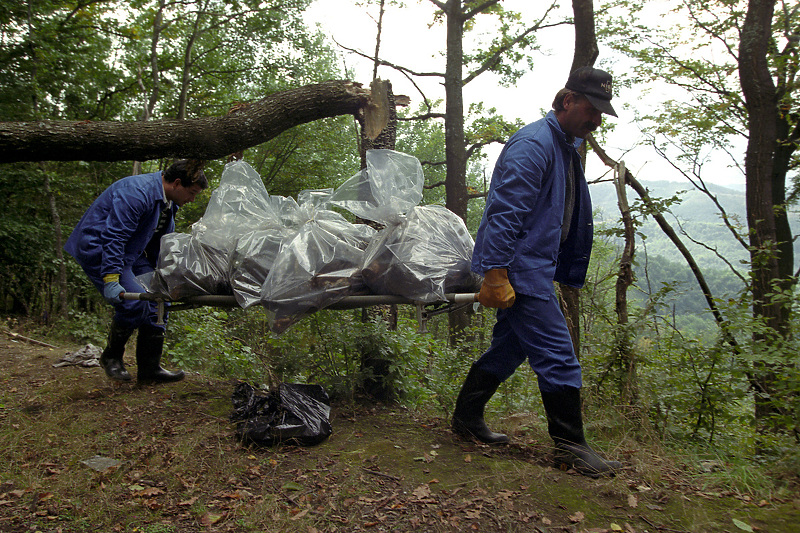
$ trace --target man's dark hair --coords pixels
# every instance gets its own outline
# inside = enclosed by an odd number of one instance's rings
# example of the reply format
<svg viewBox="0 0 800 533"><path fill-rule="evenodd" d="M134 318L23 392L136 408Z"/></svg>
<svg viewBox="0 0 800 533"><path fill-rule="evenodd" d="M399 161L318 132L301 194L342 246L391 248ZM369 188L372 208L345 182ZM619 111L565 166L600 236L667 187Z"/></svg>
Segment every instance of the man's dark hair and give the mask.
<svg viewBox="0 0 800 533"><path fill-rule="evenodd" d="M188 188L196 184L202 189L208 188L208 181L203 171L205 161L193 159L184 159L176 162L169 166L164 173L164 180L168 183L172 183L177 179L181 179L181 184L184 188Z"/></svg>
<svg viewBox="0 0 800 533"><path fill-rule="evenodd" d="M585 98L584 94L565 88L561 88L557 93L554 99L552 104L552 108L557 112L564 111L564 101L567 96L571 94L578 98Z"/></svg>

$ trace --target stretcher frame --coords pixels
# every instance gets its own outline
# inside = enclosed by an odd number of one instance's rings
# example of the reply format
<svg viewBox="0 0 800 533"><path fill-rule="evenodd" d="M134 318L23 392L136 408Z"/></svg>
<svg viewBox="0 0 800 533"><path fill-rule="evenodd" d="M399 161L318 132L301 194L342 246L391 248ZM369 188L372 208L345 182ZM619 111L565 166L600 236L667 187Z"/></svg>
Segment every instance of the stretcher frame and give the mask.
<svg viewBox="0 0 800 533"><path fill-rule="evenodd" d="M324 308L338 311L369 307L380 305L398 305L402 304L415 305L419 333L427 333L427 321L432 317L442 313L455 311L474 304L477 300L478 293L445 293L445 300L431 303L425 303L409 299L401 296L385 295L356 295L348 296ZM121 294L121 299L130 300L149 301L157 304L157 324L164 324L164 317L167 306L171 312L202 307L241 308L233 295L201 295L188 297L177 300L173 300L165 296L152 293L126 293Z"/></svg>

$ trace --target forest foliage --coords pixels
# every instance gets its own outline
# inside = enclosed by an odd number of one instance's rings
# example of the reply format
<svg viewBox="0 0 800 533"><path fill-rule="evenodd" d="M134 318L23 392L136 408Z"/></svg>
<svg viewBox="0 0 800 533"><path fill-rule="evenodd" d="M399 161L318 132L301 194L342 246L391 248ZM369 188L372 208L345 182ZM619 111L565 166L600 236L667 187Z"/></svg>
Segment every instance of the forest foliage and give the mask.
<svg viewBox="0 0 800 533"><path fill-rule="evenodd" d="M332 42L303 24L301 15L311 0L169 2L165 0L79 2L50 0L23 2L0 1L0 120L131 121L223 115L235 106L281 90L323 80L347 78ZM708 453L752 458L758 451L786 461L789 469L799 469L797 418L800 411L796 334L772 345L758 341L766 325L753 318L747 248L731 253L729 232L713 222L692 236L738 267L739 277L721 262L707 262L705 272L741 351L734 357L678 255L667 246L644 252L651 241L639 242L630 314L636 375L618 356L614 284L619 265L618 214L610 212L599 222L589 279L582 293L581 358L592 409L611 412L621 431L704 448ZM322 311L278 337L267 333L260 311L205 309L172 313L168 336L168 356L176 365L267 383L285 380L321 383L338 398L354 398L365 377L358 358L372 338L384 339L379 348L393 352L390 378L408 406L447 416L467 367L487 345L493 320L491 312L479 308L472 316L472 329L460 345L449 345L445 316L433 317L421 334L412 309L401 309L399 326L394 332L380 322L365 321L359 311ZM23 316L84 342L102 343L110 310L73 261L61 253L61 244L90 202L113 181L132 173L134 162L44 162L7 164L0 167L0 302L3 314ZM741 165L744 157L729 136L742 133L741 90L730 85L730 65L717 92L705 92L709 65L685 64L683 70L669 71L662 54L656 62L652 54L700 46L689 39L677 48L645 25L618 25L620 10L639 11L626 1L595 7L605 38L617 48L636 40L653 46L626 50L637 61L649 65L648 75L693 80L683 87L728 120L712 122L711 117L671 103L658 115L643 117L645 138L700 184L701 161L719 150ZM244 157L262 177L270 194L294 196L303 189L335 186L359 170L358 129L351 117L338 117L294 128L262 145L245 150ZM433 186L444 179L444 130L442 120L401 122L396 149L416 155L425 164L425 203L446 203L443 188ZM787 402L776 416L779 430L766 435L757 431L753 415L754 393L747 378L757 360L785 369L778 384ZM489 408L502 413L531 412L539 402L530 371L520 371L503 386ZM476 106L466 129L471 139L491 138L487 128L508 135L489 108ZM484 191L485 155L478 149L465 177L470 189ZM184 232L203 215L208 194L180 211L176 228ZM712 1L727 35L744 2ZM478 196L469 202L466 224L474 233L484 204ZM775 21L798 28L798 10L784 4ZM622 387L633 377L639 392L635 402L622 401ZM215 186L225 161L210 161L206 172ZM638 225L652 223L652 214L642 207L635 215ZM794 308L794 288L773 294ZM145 171L164 167L165 161L140 162ZM793 92L786 91L786 108L798 112ZM70 305L64 315L57 304L63 290ZM529 61L535 70L533 56L521 55L508 65ZM512 79L520 73L507 65L504 73ZM631 77L626 84L648 83ZM682 204L694 212L690 199Z"/></svg>

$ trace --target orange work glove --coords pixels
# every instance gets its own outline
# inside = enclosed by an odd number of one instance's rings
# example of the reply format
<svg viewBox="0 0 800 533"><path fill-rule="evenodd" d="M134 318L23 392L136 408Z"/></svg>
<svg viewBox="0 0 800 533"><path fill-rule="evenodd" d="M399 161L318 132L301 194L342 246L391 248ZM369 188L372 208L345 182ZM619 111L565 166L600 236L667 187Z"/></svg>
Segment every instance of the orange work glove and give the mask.
<svg viewBox="0 0 800 533"><path fill-rule="evenodd" d="M506 269L491 269L485 273L484 279L482 284L478 298L479 302L486 307L504 309L512 306L515 300L515 292L509 281Z"/></svg>

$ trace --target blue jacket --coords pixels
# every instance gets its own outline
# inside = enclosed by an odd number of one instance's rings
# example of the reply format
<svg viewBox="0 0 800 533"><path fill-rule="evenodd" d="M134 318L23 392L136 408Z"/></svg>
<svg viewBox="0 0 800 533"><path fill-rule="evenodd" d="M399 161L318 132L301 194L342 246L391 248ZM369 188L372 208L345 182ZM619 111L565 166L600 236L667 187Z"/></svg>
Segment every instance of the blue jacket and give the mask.
<svg viewBox="0 0 800 533"><path fill-rule="evenodd" d="M64 247L85 270L95 272L101 276L122 272L125 267L132 268L137 275L148 270L153 270L157 257L145 257L145 250L154 235L160 214L165 206L161 171L153 173L126 177L113 183L91 205L72 232ZM167 233L174 231L174 216L178 206L172 203L173 216L166 229Z"/></svg>
<svg viewBox="0 0 800 533"><path fill-rule="evenodd" d="M525 295L543 297L551 294L554 280L570 286L581 287L585 280L592 244L593 227L591 201L577 149L583 139L577 139L571 144L552 111L542 119L523 127L508 140L497 161L493 174L484 212L476 238L472 261L472 270L482 274L493 268L508 268L510 283L515 291ZM562 221L564 214L565 190L570 158L572 158L575 178L575 204L569 232L564 243L560 243Z"/></svg>

